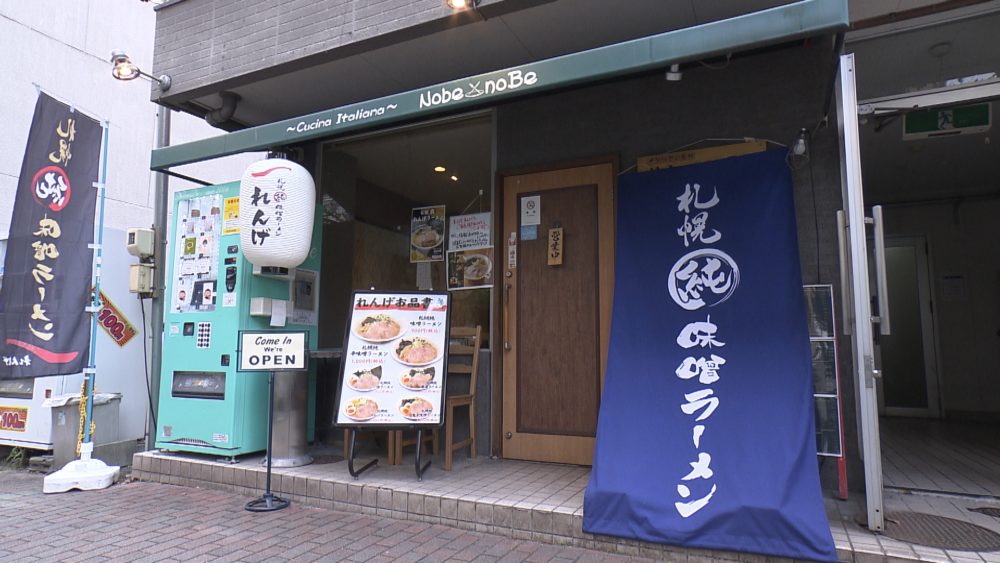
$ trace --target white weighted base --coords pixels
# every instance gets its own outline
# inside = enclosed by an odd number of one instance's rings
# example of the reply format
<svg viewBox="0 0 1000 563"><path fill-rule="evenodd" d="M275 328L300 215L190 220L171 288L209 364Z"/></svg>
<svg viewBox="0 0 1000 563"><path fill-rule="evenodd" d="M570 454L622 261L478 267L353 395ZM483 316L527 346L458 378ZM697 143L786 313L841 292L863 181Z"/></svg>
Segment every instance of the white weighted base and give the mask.
<svg viewBox="0 0 1000 563"><path fill-rule="evenodd" d="M119 475L119 466L109 466L100 460L90 458L93 448L93 442L81 444L81 459L70 462L60 470L44 477L43 493L52 493L65 492L72 489L89 490L105 489L111 486Z"/></svg>

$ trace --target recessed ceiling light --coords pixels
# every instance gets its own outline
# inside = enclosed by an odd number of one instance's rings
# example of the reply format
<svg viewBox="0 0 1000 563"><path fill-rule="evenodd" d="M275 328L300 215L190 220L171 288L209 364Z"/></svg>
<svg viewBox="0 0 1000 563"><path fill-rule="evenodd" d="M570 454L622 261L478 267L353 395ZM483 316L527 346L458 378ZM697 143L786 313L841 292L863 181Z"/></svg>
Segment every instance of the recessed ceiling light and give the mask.
<svg viewBox="0 0 1000 563"><path fill-rule="evenodd" d="M449 178L453 181L458 181L459 178L457 176L453 175Z"/></svg>
<svg viewBox="0 0 1000 563"><path fill-rule="evenodd" d="M433 170L436 172L441 173L446 171L446 168L442 166L438 165L439 166L435 166Z"/></svg>

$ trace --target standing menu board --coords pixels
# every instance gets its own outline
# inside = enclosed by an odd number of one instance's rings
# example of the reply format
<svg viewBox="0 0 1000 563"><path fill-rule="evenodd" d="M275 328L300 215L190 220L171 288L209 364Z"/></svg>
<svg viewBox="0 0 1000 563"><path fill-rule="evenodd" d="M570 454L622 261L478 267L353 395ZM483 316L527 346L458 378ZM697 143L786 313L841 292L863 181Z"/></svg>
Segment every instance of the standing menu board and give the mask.
<svg viewBox="0 0 1000 563"><path fill-rule="evenodd" d="M341 383L337 406L336 424L346 426L437 426L441 424L447 360L449 294L428 292L359 292L353 295L342 364Z"/></svg>

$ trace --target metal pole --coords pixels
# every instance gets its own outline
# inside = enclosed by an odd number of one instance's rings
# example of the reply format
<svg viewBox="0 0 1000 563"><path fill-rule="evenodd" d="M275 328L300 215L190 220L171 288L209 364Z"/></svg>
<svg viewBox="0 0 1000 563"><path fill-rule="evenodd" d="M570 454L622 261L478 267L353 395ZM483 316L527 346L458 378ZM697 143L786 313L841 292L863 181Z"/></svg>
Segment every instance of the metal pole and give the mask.
<svg viewBox="0 0 1000 563"><path fill-rule="evenodd" d="M151 339L149 387L151 404L147 424L146 448L152 450L155 446L157 431L156 425L161 377L162 344L165 306L165 283L166 279L165 264L167 221L167 215L169 202L168 175L162 172L154 172L154 221L153 226L155 243L154 262L154 282L149 333ZM170 127L171 109L161 105L158 109L154 145L155 149L170 145Z"/></svg>
<svg viewBox="0 0 1000 563"><path fill-rule="evenodd" d="M107 159L109 136L109 124L105 121L102 125L102 143L99 170L99 183L95 186L98 190L98 218L96 227L95 252L93 263L92 279L93 293L91 302L92 308L90 312L91 319L89 356L88 365L85 370L85 396L86 404L82 443L86 444L92 442L91 427L93 409L96 372L97 310L100 306L103 233L105 209L105 202L107 171ZM89 459L90 454L82 451L82 459Z"/></svg>
<svg viewBox="0 0 1000 563"><path fill-rule="evenodd" d="M852 333L858 404L861 420L862 454L865 472L866 499L869 530L881 532L884 528L882 467L875 376L872 318L868 296L869 283L862 179L860 163L860 148L855 80L854 54L840 56L840 66L843 151L842 158L845 176L844 206L846 211L849 240L848 245L853 288L856 293L853 300L855 325Z"/></svg>

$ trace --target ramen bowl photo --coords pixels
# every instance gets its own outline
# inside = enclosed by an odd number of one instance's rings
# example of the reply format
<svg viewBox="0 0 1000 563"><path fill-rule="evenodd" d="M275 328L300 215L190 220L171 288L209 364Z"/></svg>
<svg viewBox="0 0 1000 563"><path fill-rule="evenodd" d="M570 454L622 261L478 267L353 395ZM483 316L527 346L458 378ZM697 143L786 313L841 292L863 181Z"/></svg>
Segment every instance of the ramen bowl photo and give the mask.
<svg viewBox="0 0 1000 563"><path fill-rule="evenodd" d="M469 286L482 285L485 280L491 276L492 268L492 262L488 256L481 254L472 254L464 257L464 264L463 268L464 276L464 285Z"/></svg>
<svg viewBox="0 0 1000 563"><path fill-rule="evenodd" d="M411 235L411 242L414 247L423 250L429 250L434 248L441 244L443 237L441 233L431 225L422 225L414 230Z"/></svg>
<svg viewBox="0 0 1000 563"><path fill-rule="evenodd" d="M435 368L432 366L423 368L414 368L404 371L400 377L400 382L404 388L411 390L418 391L427 389L435 377Z"/></svg>
<svg viewBox="0 0 1000 563"><path fill-rule="evenodd" d="M344 414L350 419L356 421L366 421L375 417L379 409L379 405L373 400L365 398L356 398L351 400L344 408Z"/></svg>
<svg viewBox="0 0 1000 563"><path fill-rule="evenodd" d="M393 350L394 357L401 363L405 365L417 367L428 365L436 361L439 355L439 351L435 345L426 339L418 337L401 339L397 344Z"/></svg>
<svg viewBox="0 0 1000 563"><path fill-rule="evenodd" d="M400 402L399 411L405 418L412 420L422 420L428 418L433 412L433 405L425 399L419 397L405 398Z"/></svg>
<svg viewBox="0 0 1000 563"><path fill-rule="evenodd" d="M373 390L379 386L382 374L382 366L377 366L371 369L358 371L351 374L347 377L347 383L349 387L355 390L364 392Z"/></svg>
<svg viewBox="0 0 1000 563"><path fill-rule="evenodd" d="M377 343L387 342L396 338L404 333L404 327L400 323L390 316L385 314L367 315L361 322L356 325L354 331L357 336L366 341Z"/></svg>

